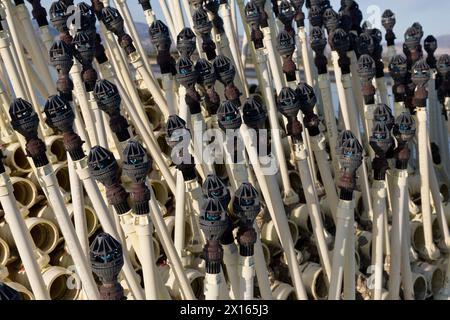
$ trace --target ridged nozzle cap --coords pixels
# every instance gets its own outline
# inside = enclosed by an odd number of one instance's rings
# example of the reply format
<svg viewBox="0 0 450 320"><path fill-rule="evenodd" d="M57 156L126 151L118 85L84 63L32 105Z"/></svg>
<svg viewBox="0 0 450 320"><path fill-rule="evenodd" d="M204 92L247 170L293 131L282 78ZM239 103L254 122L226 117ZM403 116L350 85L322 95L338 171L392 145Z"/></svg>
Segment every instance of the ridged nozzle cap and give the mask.
<svg viewBox="0 0 450 320"><path fill-rule="evenodd" d="M110 235L102 232L95 238L90 246L90 259L93 272L104 282L112 282L116 280L124 264L122 247L120 243Z"/></svg>
<svg viewBox="0 0 450 320"><path fill-rule="evenodd" d="M231 199L230 191L225 184L217 175L213 174L208 174L204 182L202 187L204 195L209 198L214 198L218 200L224 208L227 208L229 203Z"/></svg>
<svg viewBox="0 0 450 320"><path fill-rule="evenodd" d="M140 183L145 182L147 175L150 171L152 166L152 160L144 148L141 143L134 139L129 140L123 151L123 159L124 159L122 168L123 170L123 174L127 176L135 183Z"/></svg>

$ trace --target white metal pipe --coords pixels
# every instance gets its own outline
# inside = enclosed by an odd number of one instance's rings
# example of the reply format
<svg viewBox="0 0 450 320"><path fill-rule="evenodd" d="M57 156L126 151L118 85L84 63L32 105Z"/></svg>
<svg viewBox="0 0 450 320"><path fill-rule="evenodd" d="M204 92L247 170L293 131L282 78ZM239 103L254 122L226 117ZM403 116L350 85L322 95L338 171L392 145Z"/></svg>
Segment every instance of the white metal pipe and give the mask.
<svg viewBox="0 0 450 320"><path fill-rule="evenodd" d="M293 189L290 182L288 172L287 165L282 145L280 128L278 120L277 109L273 93L273 89L268 70L267 61L267 55L261 50L257 50L256 54L257 56L257 63L262 76L261 79L262 83L261 84L268 106L269 118L273 142L275 149L275 156L278 162L283 184L283 200L286 205L294 204L298 202L298 196Z"/></svg>
<svg viewBox="0 0 450 320"><path fill-rule="evenodd" d="M336 234L333 255L332 270L329 289L328 300L340 300L345 261L349 258L350 255L354 255L354 252L347 252L346 249L348 241L352 241L349 238L349 233L353 231L352 219L354 212L354 201L350 201L340 200L338 205L337 216Z"/></svg>
<svg viewBox="0 0 450 320"><path fill-rule="evenodd" d="M227 245L222 244L223 249L224 253L223 258L223 262L224 262L229 281L230 281L232 298L239 299L240 295L240 286L239 267L238 267L240 260L237 247L234 242Z"/></svg>
<svg viewBox="0 0 450 320"><path fill-rule="evenodd" d="M167 74L162 74L162 89L164 93L165 99L166 99L170 114L176 113L178 109L177 104L177 93L175 87L175 82L174 77L170 74L165 73Z"/></svg>
<svg viewBox="0 0 450 320"><path fill-rule="evenodd" d="M222 275L221 273L215 274L206 273L205 276L204 292L205 296L205 300L220 300L221 297L220 290L223 285L222 279Z"/></svg>
<svg viewBox="0 0 450 320"><path fill-rule="evenodd" d="M245 70L240 54L238 47L240 47L238 43L239 39L235 29L233 26L232 17L232 11L229 4L225 2L219 6L219 13L223 20L225 33L229 43L231 54L233 58L234 64L236 67L240 81L243 85L246 90L242 94L248 94L248 90L246 85Z"/></svg>
<svg viewBox="0 0 450 320"><path fill-rule="evenodd" d="M255 223L255 230L257 233L257 240L255 244L254 250L255 270L259 289L261 296L262 300L273 300L272 291L270 288L269 277L265 259L264 256L263 249L260 237L260 233L258 228Z"/></svg>
<svg viewBox="0 0 450 320"><path fill-rule="evenodd" d="M2 58L10 81L11 81L14 92L17 97L27 98L27 93L24 87L25 84L21 81L20 72L17 65L15 63L12 55L10 49L11 42L9 36L5 30L0 31L0 54Z"/></svg>
<svg viewBox="0 0 450 320"><path fill-rule="evenodd" d="M381 78L376 78L375 81L375 86L380 96L381 102L382 103L388 106L390 106L389 98L385 78L383 77Z"/></svg>
<svg viewBox="0 0 450 320"><path fill-rule="evenodd" d="M325 138L323 134L314 137L310 137L311 141L311 147L314 153L320 173L327 197L328 204L334 218L336 221L337 208L339 201L335 184L333 178L329 161L327 159L327 153L325 149Z"/></svg>
<svg viewBox="0 0 450 320"><path fill-rule="evenodd" d="M362 93L362 87L358 71L358 60L355 51L351 50L353 51L347 52L347 56L349 57L351 63L350 66L351 73L352 85L354 96L354 102L356 106L356 109L359 114L363 112L364 100Z"/></svg>
<svg viewBox="0 0 450 320"><path fill-rule="evenodd" d="M163 10L166 20L171 20L171 24L175 27L174 31L176 35L184 28L185 24L183 12L180 4L180 0L169 0L167 5L165 0L162 0L161 6ZM170 14L166 15L164 11L168 11ZM173 14L173 19L172 19L172 15L171 14ZM168 10L170 7L170 11Z"/></svg>
<svg viewBox="0 0 450 320"><path fill-rule="evenodd" d="M305 27L299 27L297 30L297 45L299 49L300 47L304 71L305 73L306 83L312 87L314 87L314 81L312 65L312 58L307 43L307 39Z"/></svg>
<svg viewBox="0 0 450 320"><path fill-rule="evenodd" d="M83 187L79 179L75 169L74 164L69 154L68 156L68 167L70 182L71 196L72 200L75 229L83 251L86 257L89 257L89 243L87 225L85 212L84 193Z"/></svg>
<svg viewBox="0 0 450 320"><path fill-rule="evenodd" d="M389 276L389 300L398 300L399 296L401 277L402 253L402 247L407 245L403 241L405 230L404 231L405 221L409 215L407 204L406 194L407 190L407 182L408 174L406 170L394 170L394 179L392 191L392 216L391 241L390 245L391 249L391 254Z"/></svg>
<svg viewBox="0 0 450 320"><path fill-rule="evenodd" d="M178 254L182 259L184 255L183 253L185 246L185 230L186 226L185 217L186 213L185 196L185 184L182 172L178 170L176 177L176 191L175 214L175 220L174 243L175 247Z"/></svg>
<svg viewBox="0 0 450 320"><path fill-rule="evenodd" d="M59 225L61 232L65 239L68 248L75 264L84 289L89 299L94 300L99 299L99 293L86 258L83 253L80 243L77 238L74 228L69 218L67 210L64 204L57 180L51 165L47 165L43 167L37 168L37 173L41 182L43 187L47 191L50 204L52 207Z"/></svg>
<svg viewBox="0 0 450 320"><path fill-rule="evenodd" d="M338 165L336 153L336 142L338 137L338 133L335 113L330 84L329 75L327 74L322 74L318 76L318 84L323 104L325 122L327 130L326 133L330 147L330 152L331 158L333 162L333 167L337 173Z"/></svg>
<svg viewBox="0 0 450 320"><path fill-rule="evenodd" d="M25 60L25 56L20 41L18 33L18 26L12 14L13 10L8 0L5 1L3 1L6 13L6 18L14 45L15 45L17 54L19 61L18 70L20 70L23 76L23 84L25 85L24 90L27 91L29 97L36 112L40 121L39 122L39 127L43 135L50 135L52 131L45 122L43 118L41 110L37 109L39 105L36 93L33 89L34 88L28 68L30 68L27 61Z"/></svg>
<svg viewBox="0 0 450 320"><path fill-rule="evenodd" d="M44 58L41 54L40 46L35 36L35 32L33 27L31 23L30 16L28 10L24 4L20 4L15 6L16 15L21 23L21 25L23 28L25 39L22 40L23 45L28 48L32 60L36 68L39 73L40 80L44 83L48 95L53 95L57 93L56 89L55 84L52 78L47 64Z"/></svg>
<svg viewBox="0 0 450 320"><path fill-rule="evenodd" d="M446 222L444 210L439 185L433 165L429 162L430 179L431 193L434 204L434 206L436 213L436 218L438 221L439 225L443 239L443 243L445 247L450 248L450 239L449 228ZM431 158L431 155L428 156Z"/></svg>
<svg viewBox="0 0 450 320"><path fill-rule="evenodd" d="M156 103L161 111L165 116L166 120L171 113L171 111L162 93L162 91L158 84L154 82L150 74L145 67L143 63L143 58L135 52L131 54L130 53L129 58L131 63L135 69L137 73L139 73L148 89L151 93Z"/></svg>
<svg viewBox="0 0 450 320"><path fill-rule="evenodd" d="M135 229L139 244L139 249L142 259L140 259L143 271L144 285L146 297L147 300L158 300L157 279L157 274L155 257L154 252L153 242L152 238L153 228L149 215L139 216L134 215L135 223Z"/></svg>
<svg viewBox="0 0 450 320"><path fill-rule="evenodd" d="M372 192L374 208L373 227L372 236L373 234L372 247L372 252L374 259L371 264L374 266L374 293L373 300L381 300L383 288L382 289L383 277L383 252L384 232L388 232L384 228L384 219L386 219L386 186L384 180L375 180L372 186Z"/></svg>
<svg viewBox="0 0 450 320"><path fill-rule="evenodd" d="M108 148L108 144L106 132L105 125L103 117L103 113L99 108L96 100L95 99L93 92L92 91L88 93L89 97L88 101L93 118L93 122L94 128L96 132L97 142L97 144L105 148Z"/></svg>
<svg viewBox="0 0 450 320"><path fill-rule="evenodd" d="M44 26L42 26L38 29L40 29L41 38L45 48L44 53L48 53L54 41L54 37L51 34L51 33L50 29L48 25Z"/></svg>
<svg viewBox="0 0 450 320"><path fill-rule="evenodd" d="M277 60L277 55L274 48L272 41L271 29L267 27L262 29L264 36L263 42L267 53L265 56L269 63L272 78L270 78L267 73L267 78L264 75L264 69L261 70L262 75L263 79L267 79L266 81L272 82L268 80L273 79L273 85L275 86L270 86L271 92L271 96L273 96L272 92L275 87L276 92L280 92L283 87L283 73L279 67ZM263 54L260 54L260 59L262 58ZM257 52L262 52L261 50L257 50ZM267 96L266 99L270 99Z"/></svg>
<svg viewBox="0 0 450 320"><path fill-rule="evenodd" d="M254 284L255 266L254 268L255 262L253 256L239 256L240 274L240 294L239 299L246 300L254 300Z"/></svg>
<svg viewBox="0 0 450 320"><path fill-rule="evenodd" d="M73 81L74 87L74 95L78 100L85 124L85 126L90 142L92 146L98 145L97 131L94 124L94 118L91 112L88 95L87 95L81 76L81 70L78 62L74 60L74 63L70 71L70 74Z"/></svg>
<svg viewBox="0 0 450 320"><path fill-rule="evenodd" d="M262 192L268 206L269 212L275 225L279 238L286 253L289 268L298 299L305 300L308 298L302 281L298 264L297 264L292 237L290 237L289 227L286 216L284 212L284 206L273 175L264 175L255 146L248 131L248 127L244 124L240 127L240 131L243 137L250 160L254 168ZM264 159L269 161L274 159Z"/></svg>
<svg viewBox="0 0 450 320"><path fill-rule="evenodd" d="M430 160L428 146L429 142L427 124L427 110L423 107L416 107L416 114L418 122L417 132L418 138L418 146L419 166L421 181L421 198L422 216L425 245L425 253L430 259L434 260L438 258L440 254L433 241L431 214L430 185L430 179L429 164Z"/></svg>
<svg viewBox="0 0 450 320"><path fill-rule="evenodd" d="M401 275L403 287L403 293L406 300L415 300L414 292L413 277L410 262L410 228L409 219L404 219L404 229L402 243L403 243L401 256L402 255ZM407 207L408 197L404 197L407 199L403 200L406 202L404 206ZM407 218L408 214L407 211L403 213Z"/></svg>
<svg viewBox="0 0 450 320"><path fill-rule="evenodd" d="M4 20L6 17L7 26L9 34L11 41L11 52L20 77L22 83L25 85L24 65L23 49L20 45L20 43L14 21L15 21L14 12L12 4L9 0L7 1L3 1L3 6ZM24 90L27 96L24 96L30 99L28 90L24 86Z"/></svg>
<svg viewBox="0 0 450 320"><path fill-rule="evenodd" d="M0 201L5 214L5 219L13 235L16 246L28 277L28 280L33 291L34 296L39 300L49 300L50 298L48 291L47 291L34 254L33 241L22 219L20 212L17 207L13 194L13 189L9 177L4 173L0 175Z"/></svg>
<svg viewBox="0 0 450 320"><path fill-rule="evenodd" d="M313 230L320 259L327 278L329 281L331 278L331 265L327 245L325 238L324 228L316 189L311 176L311 173L308 161L308 153L303 143L294 144L294 151L298 169L300 174L308 209Z"/></svg>
<svg viewBox="0 0 450 320"><path fill-rule="evenodd" d="M171 266L173 267L174 273L179 283L182 292L185 299L191 300L195 300L195 297L190 286L182 265L181 260L177 253L170 236L168 232L158 205L156 203L153 190L150 188L151 197L150 204L151 209L150 215L162 245L170 261Z"/></svg>
<svg viewBox="0 0 450 320"><path fill-rule="evenodd" d="M354 218L353 214L350 218L350 227L348 231L347 238L345 246L346 258L345 256L344 267L343 292L343 300L356 300L356 286L355 282L356 272L356 256L355 258L356 250L355 241Z"/></svg>

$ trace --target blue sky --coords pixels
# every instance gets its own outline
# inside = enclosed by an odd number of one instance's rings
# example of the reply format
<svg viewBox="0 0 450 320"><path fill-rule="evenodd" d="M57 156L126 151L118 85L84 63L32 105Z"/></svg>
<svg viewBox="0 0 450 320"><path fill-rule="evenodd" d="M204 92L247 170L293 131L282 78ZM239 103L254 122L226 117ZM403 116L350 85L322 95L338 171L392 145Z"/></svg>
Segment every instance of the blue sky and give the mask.
<svg viewBox="0 0 450 320"><path fill-rule="evenodd" d="M436 36L450 34L450 24L448 23L450 16L450 1L444 0L358 0L361 10L366 18L368 15L366 12L369 7L374 5L380 7L382 12L388 8L394 11L397 16L397 23L395 31L399 39L402 39L406 28L416 21L420 22L423 26L426 35L431 34ZM145 21L142 10L137 0L129 0L128 4L135 20L143 22ZM159 0L151 0L152 5L158 18L164 20L163 16L158 4ZM336 11L339 8L340 0L330 0ZM43 0L42 4L48 9L53 1ZM85 1L89 3L90 1Z"/></svg>

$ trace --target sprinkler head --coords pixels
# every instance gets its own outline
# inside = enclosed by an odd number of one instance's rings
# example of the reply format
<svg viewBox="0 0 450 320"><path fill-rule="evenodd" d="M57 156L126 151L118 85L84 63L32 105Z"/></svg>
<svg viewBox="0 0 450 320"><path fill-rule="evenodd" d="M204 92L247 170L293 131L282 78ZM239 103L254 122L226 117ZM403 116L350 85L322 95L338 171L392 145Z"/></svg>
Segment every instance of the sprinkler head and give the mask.
<svg viewBox="0 0 450 320"><path fill-rule="evenodd" d="M376 74L376 69L375 62L371 56L367 54L362 54L358 60L358 72L360 79L364 82L370 83L372 81Z"/></svg>
<svg viewBox="0 0 450 320"><path fill-rule="evenodd" d="M382 15L382 24L384 28L388 31L388 30L392 31L396 23L396 17L394 13L389 9L386 9Z"/></svg>
<svg viewBox="0 0 450 320"><path fill-rule="evenodd" d="M338 28L339 24L339 14L330 7L325 10L323 14L323 23L325 27L327 30L329 36Z"/></svg>
<svg viewBox="0 0 450 320"><path fill-rule="evenodd" d="M205 59L201 58L199 59L198 59L194 67L198 75L197 83L204 86L209 87L213 87L217 79L217 75L213 67L209 61Z"/></svg>
<svg viewBox="0 0 450 320"><path fill-rule="evenodd" d="M450 73L450 56L447 54L443 54L438 58L437 65L437 70L442 77L447 77Z"/></svg>
<svg viewBox="0 0 450 320"><path fill-rule="evenodd" d="M170 115L167 121L166 128L166 141L169 146L173 148L179 143L180 143L186 139L190 139L190 133L186 126L186 122L182 118L177 115Z"/></svg>
<svg viewBox="0 0 450 320"><path fill-rule="evenodd" d="M414 50L420 46L420 42L421 38L420 30L414 27L409 27L405 33L405 46L410 50Z"/></svg>
<svg viewBox="0 0 450 320"><path fill-rule="evenodd" d="M316 52L317 53L323 53L326 47L327 43L328 43L325 35L321 27L314 27L311 29L310 36L310 42L312 50Z"/></svg>
<svg viewBox="0 0 450 320"><path fill-rule="evenodd" d="M230 192L223 181L215 174L208 174L203 184L203 194L208 198L213 198L219 201L223 208L227 208L230 202L231 198Z"/></svg>
<svg viewBox="0 0 450 320"><path fill-rule="evenodd" d="M151 5L150 0L138 0L138 2L142 7L143 11L152 10L152 6Z"/></svg>
<svg viewBox="0 0 450 320"><path fill-rule="evenodd" d="M195 31L202 36L209 36L213 27L212 22L209 20L207 12L201 7L199 7L194 13L192 19L193 17L194 29Z"/></svg>
<svg viewBox="0 0 450 320"><path fill-rule="evenodd" d="M369 33L363 32L357 39L356 44L356 48L359 54L361 55L365 54L372 55L374 51L374 41L372 37Z"/></svg>
<svg viewBox="0 0 450 320"><path fill-rule="evenodd" d="M91 33L95 33L95 29L96 17L91 6L84 2L81 2L76 5L78 11L80 15L80 28L77 29Z"/></svg>
<svg viewBox="0 0 450 320"><path fill-rule="evenodd" d="M205 9L215 14L217 13L220 5L221 4L219 0L203 0Z"/></svg>
<svg viewBox="0 0 450 320"><path fill-rule="evenodd" d="M92 270L101 280L103 282L115 282L124 264L122 247L120 243L109 234L102 232L95 238L90 246L90 258Z"/></svg>
<svg viewBox="0 0 450 320"><path fill-rule="evenodd" d="M281 22L283 25L292 27L292 24L293 20L295 16L295 12L293 7L291 5L287 0L282 0L279 6L279 11L278 18Z"/></svg>
<svg viewBox="0 0 450 320"><path fill-rule="evenodd" d="M217 113L219 127L223 130L236 130L240 128L242 124L242 118L239 111L238 107L232 102L228 100L226 100L221 103Z"/></svg>
<svg viewBox="0 0 450 320"><path fill-rule="evenodd" d="M204 0L189 0L190 6L191 4L194 8L198 9L196 8L202 7Z"/></svg>
<svg viewBox="0 0 450 320"><path fill-rule="evenodd" d="M99 109L105 112L110 116L114 114L120 114L121 97L117 88L116 85L105 79L101 79L96 82L93 93Z"/></svg>
<svg viewBox="0 0 450 320"><path fill-rule="evenodd" d="M0 301L7 301L22 300L22 298L18 291L10 287L5 283L0 282Z"/></svg>
<svg viewBox="0 0 450 320"><path fill-rule="evenodd" d="M207 241L219 241L227 229L228 225L228 217L226 211L218 199L212 198L207 198L204 203L200 212L200 228L203 232Z"/></svg>
<svg viewBox="0 0 450 320"><path fill-rule="evenodd" d="M91 64L94 58L95 54L95 38L91 37L86 31L78 31L74 37L72 43L74 45L75 51L74 53L76 57L80 62L83 66Z"/></svg>
<svg viewBox="0 0 450 320"><path fill-rule="evenodd" d="M424 59L417 61L414 65L412 69L412 75L411 77L412 81L416 86L421 87L425 87L428 82L430 79L430 70L429 66Z"/></svg>
<svg viewBox="0 0 450 320"><path fill-rule="evenodd" d="M284 116L289 119L297 118L297 116L300 110L300 107L298 98L298 94L292 89L288 87L284 87L280 92L277 98L277 107L280 113Z"/></svg>
<svg viewBox="0 0 450 320"><path fill-rule="evenodd" d="M391 60L389 67L390 74L393 79L399 81L404 80L408 72L407 65L407 58L403 55L395 55Z"/></svg>
<svg viewBox="0 0 450 320"><path fill-rule="evenodd" d="M435 37L431 35L429 35L424 41L424 48L425 50L428 54L430 56L434 55L435 51L436 51L438 46L437 41Z"/></svg>
<svg viewBox="0 0 450 320"><path fill-rule="evenodd" d="M150 25L149 30L150 38L152 43L156 48L159 51L164 51L162 52L168 51L170 50L171 42L169 30L167 26L160 20L156 20Z"/></svg>
<svg viewBox="0 0 450 320"><path fill-rule="evenodd" d="M290 0L290 3L295 10L301 10L305 3L305 0Z"/></svg>
<svg viewBox="0 0 450 320"><path fill-rule="evenodd" d="M261 16L260 23L262 28L268 27L268 15L266 11L265 10L265 6L266 0L250 0L255 3L255 4L258 8L261 14Z"/></svg>
<svg viewBox="0 0 450 320"><path fill-rule="evenodd" d="M177 37L177 49L179 52L181 56L189 57L195 52L196 46L195 34L193 32L190 28L183 28Z"/></svg>
<svg viewBox="0 0 450 320"><path fill-rule="evenodd" d="M117 9L110 6L106 6L108 7L103 7L101 13L101 20L104 24L107 30L108 30L117 35L121 35L124 31L124 22L123 18Z"/></svg>
<svg viewBox="0 0 450 320"><path fill-rule="evenodd" d="M315 5L310 7L308 17L313 27L322 27L323 23L323 11L321 7Z"/></svg>
<svg viewBox="0 0 450 320"><path fill-rule="evenodd" d="M353 134L353 133L345 129L338 138L337 149L338 160L341 167L346 171L350 172L354 174L359 167L361 166L362 162L362 157L363 149L360 143Z"/></svg>
<svg viewBox="0 0 450 320"><path fill-rule="evenodd" d="M68 19L67 10L67 6L63 1L59 0L52 3L49 10L50 21L57 31L61 33L68 31L67 21Z"/></svg>
<svg viewBox="0 0 450 320"><path fill-rule="evenodd" d="M233 82L236 72L236 70L234 66L229 58L223 55L218 55L213 61L213 66L215 71L217 75L217 79L222 83L225 85L227 85Z"/></svg>
<svg viewBox="0 0 450 320"><path fill-rule="evenodd" d="M386 104L380 103L381 104L377 104L377 106L374 111L374 119L372 119L376 122L384 123L390 131L393 128L395 120L392 114L392 112L390 108Z"/></svg>
<svg viewBox="0 0 450 320"><path fill-rule="evenodd" d="M416 131L416 127L414 119L409 113L403 112L397 118L394 125L393 130L393 134L399 143L406 143L412 140L415 136Z"/></svg>
<svg viewBox="0 0 450 320"><path fill-rule="evenodd" d="M73 52L71 47L67 45L64 41L56 40L51 47L49 52L51 65L57 69L58 73L65 74L69 74L70 70L73 65Z"/></svg>
<svg viewBox="0 0 450 320"><path fill-rule="evenodd" d="M88 166L90 174L94 177L94 179L106 186L111 186L118 182L119 178L119 167L117 162L112 152L100 146L94 146L90 151L88 158Z"/></svg>
<svg viewBox="0 0 450 320"><path fill-rule="evenodd" d="M372 28L370 34L371 35L374 43L375 48L376 47L380 45L383 39L381 30L380 30L376 28Z"/></svg>
<svg viewBox="0 0 450 320"><path fill-rule="evenodd" d="M338 28L332 33L330 39L329 37L329 42L332 49L333 50L339 52L346 52L349 50L350 46L350 39L348 33L343 30L344 29Z"/></svg>
<svg viewBox="0 0 450 320"><path fill-rule="evenodd" d="M364 21L361 27L363 32L364 33L368 33L370 34L373 28L373 27L372 23L366 20L367 21Z"/></svg>
<svg viewBox="0 0 450 320"><path fill-rule="evenodd" d="M133 140L129 140L123 151L123 159L124 159L122 168L123 174L129 177L133 183L144 183L148 174L151 170L152 166L152 160L142 145L136 140L132 139Z"/></svg>
<svg viewBox="0 0 450 320"><path fill-rule="evenodd" d="M297 95L300 108L304 114L312 112L313 109L317 102L317 98L314 92L314 89L306 83L299 83L295 91Z"/></svg>
<svg viewBox="0 0 450 320"><path fill-rule="evenodd" d="M176 68L177 72L176 79L180 84L187 88L191 88L194 87L197 81L199 75L198 74L197 70L195 70L194 66L192 61L187 57L182 56L178 60L176 64Z"/></svg>
<svg viewBox="0 0 450 320"><path fill-rule="evenodd" d="M27 101L21 98L16 98L18 99L14 99L10 106L9 112L11 117L11 125L15 131L19 132L22 135L27 139L36 138L38 134L39 119L37 114L34 110L31 104Z"/></svg>
<svg viewBox="0 0 450 320"><path fill-rule="evenodd" d="M418 33L419 37L419 40L420 42L424 35L424 34L422 25L418 22L414 22L416 23L413 23L412 27L416 29Z"/></svg>
<svg viewBox="0 0 450 320"><path fill-rule="evenodd" d="M45 105L44 110L46 117L46 122L52 129L56 129L62 132L67 132L73 130L73 124L75 119L75 115L69 103L59 95L50 96Z"/></svg>
<svg viewBox="0 0 450 320"><path fill-rule="evenodd" d="M243 120L246 125L255 130L264 128L267 116L267 111L265 107L255 95L250 95L243 105Z"/></svg>
<svg viewBox="0 0 450 320"><path fill-rule="evenodd" d="M245 15L246 21L250 26L254 28L258 28L260 25L261 17L261 13L258 6L252 1L250 1L246 4L245 9Z"/></svg>
<svg viewBox="0 0 450 320"><path fill-rule="evenodd" d="M253 225L254 222L261 209L261 205L259 195L257 190L248 182L244 182L235 192L235 197L233 201L233 212L240 220L241 224L246 225Z"/></svg>
<svg viewBox="0 0 450 320"><path fill-rule="evenodd" d="M291 56L295 50L295 40L290 34L288 31L282 30L279 34L277 38L277 50L281 56Z"/></svg>
<svg viewBox="0 0 450 320"><path fill-rule="evenodd" d="M371 136L369 140L370 145L378 157L385 157L386 154L391 148L394 143L394 141L389 127L383 122L375 121Z"/></svg>

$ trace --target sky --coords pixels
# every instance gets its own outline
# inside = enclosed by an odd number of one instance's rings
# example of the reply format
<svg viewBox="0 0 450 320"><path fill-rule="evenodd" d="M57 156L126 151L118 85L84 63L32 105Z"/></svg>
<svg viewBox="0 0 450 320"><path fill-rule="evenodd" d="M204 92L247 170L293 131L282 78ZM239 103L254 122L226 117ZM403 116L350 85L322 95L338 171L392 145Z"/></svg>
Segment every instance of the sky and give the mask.
<svg viewBox="0 0 450 320"><path fill-rule="evenodd" d="M379 14L382 14L385 9L390 9L397 15L397 23L395 31L399 39L402 39L404 33L409 26L416 21L421 23L424 28L425 35L433 34L435 36L445 35L450 34L449 13L450 15L450 1L446 0L358 0L357 2L365 18L373 16L373 10L369 11L367 10L378 7ZM137 0L128 0L127 2L133 17L136 21L145 22L145 20L142 9ZM159 0L151 0L157 18L164 21L162 12L159 6ZM340 0L330 0L336 12L340 6ZM43 0L41 4L48 10L52 1L47 0ZM166 0L170 2L175 0ZM90 3L90 1L85 2Z"/></svg>

